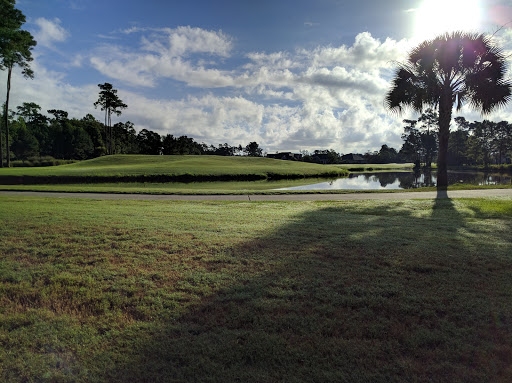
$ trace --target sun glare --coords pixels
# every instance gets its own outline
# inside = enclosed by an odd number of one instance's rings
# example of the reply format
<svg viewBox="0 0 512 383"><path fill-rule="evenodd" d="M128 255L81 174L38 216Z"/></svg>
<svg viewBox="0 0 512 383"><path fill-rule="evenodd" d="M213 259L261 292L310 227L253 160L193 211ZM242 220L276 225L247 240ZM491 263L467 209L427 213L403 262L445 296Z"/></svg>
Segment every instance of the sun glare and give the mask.
<svg viewBox="0 0 512 383"><path fill-rule="evenodd" d="M481 27L481 7L480 0L424 0L421 6L417 9L416 13L415 32L414 37L420 40L430 39L444 33L459 30L470 32L480 31Z"/></svg>

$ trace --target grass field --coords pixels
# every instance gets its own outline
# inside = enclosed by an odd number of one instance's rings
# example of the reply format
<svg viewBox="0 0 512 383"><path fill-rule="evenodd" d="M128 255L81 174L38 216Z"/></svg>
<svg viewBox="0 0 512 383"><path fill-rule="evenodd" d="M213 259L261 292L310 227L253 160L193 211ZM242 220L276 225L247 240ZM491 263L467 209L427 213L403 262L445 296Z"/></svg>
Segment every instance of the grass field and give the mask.
<svg viewBox="0 0 512 383"><path fill-rule="evenodd" d="M512 204L511 198L462 200L262 203L111 201L0 197L0 376L0 382L340 382L508 382L512 380Z"/></svg>
<svg viewBox="0 0 512 383"><path fill-rule="evenodd" d="M0 176L57 177L62 179L73 177L93 181L106 177L124 179L124 181L133 181L141 177L150 181L152 177L181 177L190 179L219 178L243 179L248 178L253 179L340 176L347 175L347 170L334 166L261 158L245 157L199 156L184 156L112 155L66 165L46 167L12 168L0 169Z"/></svg>

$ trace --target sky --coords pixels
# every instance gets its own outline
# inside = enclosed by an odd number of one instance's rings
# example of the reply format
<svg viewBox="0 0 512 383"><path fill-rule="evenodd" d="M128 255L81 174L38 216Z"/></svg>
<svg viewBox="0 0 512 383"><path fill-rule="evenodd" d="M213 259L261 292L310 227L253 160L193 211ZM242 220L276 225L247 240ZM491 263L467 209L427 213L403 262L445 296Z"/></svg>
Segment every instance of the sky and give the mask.
<svg viewBox="0 0 512 383"><path fill-rule="evenodd" d="M27 17L23 28L31 32L38 44L33 50L35 79L29 80L15 71L11 91L10 110L25 102L36 102L45 111L49 109L65 109L72 118L81 118L90 113L102 122L104 114L93 106L98 97L98 84L111 83L127 107L113 122L133 122L137 131L146 128L161 134L186 135L206 144L246 145L255 140L266 152L332 149L343 154L378 150L383 144L399 149L402 143L403 119L419 117L410 110L398 116L386 110L384 100L397 62L404 61L409 51L420 42L450 29L494 34L495 42L512 56L512 0L239 0L107 0L18 0L15 5ZM455 113L471 120L512 120L511 104L485 117L467 108ZM6 84L6 72L0 72L0 84ZM6 96L0 93L0 102L4 102Z"/></svg>

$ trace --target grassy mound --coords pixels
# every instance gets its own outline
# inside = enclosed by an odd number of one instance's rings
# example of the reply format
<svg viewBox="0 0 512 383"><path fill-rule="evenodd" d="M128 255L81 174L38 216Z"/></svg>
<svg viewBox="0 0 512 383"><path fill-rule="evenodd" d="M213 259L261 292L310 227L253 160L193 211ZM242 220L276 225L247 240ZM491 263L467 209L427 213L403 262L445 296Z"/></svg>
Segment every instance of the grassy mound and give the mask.
<svg viewBox="0 0 512 383"><path fill-rule="evenodd" d="M337 177L347 175L347 170L332 166L279 160L264 158L241 157L201 156L160 156L138 155L113 155L56 167L38 168L20 168L0 169L0 184L56 183L132 182L210 181L280 179L289 179L311 177Z"/></svg>

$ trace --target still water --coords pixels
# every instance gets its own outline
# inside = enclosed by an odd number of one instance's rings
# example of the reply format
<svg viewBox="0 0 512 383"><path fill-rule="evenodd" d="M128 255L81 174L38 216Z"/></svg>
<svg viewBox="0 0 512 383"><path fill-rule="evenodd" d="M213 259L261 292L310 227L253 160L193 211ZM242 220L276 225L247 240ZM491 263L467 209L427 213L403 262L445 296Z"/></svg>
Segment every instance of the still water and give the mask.
<svg viewBox="0 0 512 383"><path fill-rule="evenodd" d="M375 190L390 189L410 189L429 186L436 186L437 174L433 171L428 173L418 172L389 172L367 173L351 173L348 177L314 184L278 189L276 190L318 190L341 189ZM448 171L449 185L460 183L479 185L508 185L512 184L512 175L508 174L473 172L454 172Z"/></svg>

